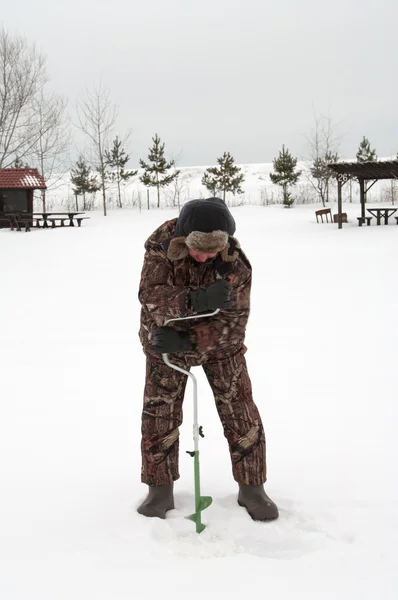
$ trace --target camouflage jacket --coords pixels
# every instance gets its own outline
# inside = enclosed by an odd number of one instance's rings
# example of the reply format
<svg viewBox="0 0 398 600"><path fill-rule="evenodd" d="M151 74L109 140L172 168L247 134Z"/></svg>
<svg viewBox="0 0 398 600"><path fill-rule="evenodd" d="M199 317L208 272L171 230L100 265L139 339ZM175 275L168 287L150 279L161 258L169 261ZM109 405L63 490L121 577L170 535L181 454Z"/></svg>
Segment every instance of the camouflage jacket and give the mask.
<svg viewBox="0 0 398 600"><path fill-rule="evenodd" d="M164 223L149 237L145 244L145 254L139 289L139 299L142 307L141 312L140 340L146 353L155 354L151 345L152 333L155 327L164 325L165 321L170 318L191 316L195 314L190 305L190 291L205 288L217 279L222 277L232 285L232 308L221 311L213 317L196 319L170 324L178 330L188 331L195 346L195 351L186 353L200 362L229 356L244 348L245 332L250 310L250 296L252 273L251 265L234 237L229 238L228 258L223 261L219 255L213 260L201 264L189 256L172 262L167 256L168 241L175 233L177 218Z"/></svg>

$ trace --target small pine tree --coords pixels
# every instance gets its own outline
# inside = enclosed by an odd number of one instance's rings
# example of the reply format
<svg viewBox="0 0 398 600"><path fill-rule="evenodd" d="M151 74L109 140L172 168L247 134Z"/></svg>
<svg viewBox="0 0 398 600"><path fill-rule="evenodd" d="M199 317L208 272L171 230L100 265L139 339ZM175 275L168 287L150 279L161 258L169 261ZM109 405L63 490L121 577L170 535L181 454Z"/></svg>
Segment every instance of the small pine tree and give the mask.
<svg viewBox="0 0 398 600"><path fill-rule="evenodd" d="M369 140L364 136L359 146L356 156L358 162L377 161L377 157L376 150L371 148Z"/></svg>
<svg viewBox="0 0 398 600"><path fill-rule="evenodd" d="M334 174L329 167L329 165L338 161L338 153L333 153L330 151L326 151L326 153L322 156L315 158L310 168L311 175L315 179L316 183L314 186L318 193L322 201L323 206L325 207L325 203L329 201L329 194L330 180L334 178Z"/></svg>
<svg viewBox="0 0 398 600"><path fill-rule="evenodd" d="M92 175L89 167L81 155L76 163L75 169L72 169L70 178L73 185L73 192L75 196L76 208L78 211L78 196L83 195L83 210L87 210L86 199L86 193L93 193L101 189L101 185L99 185L94 175Z"/></svg>
<svg viewBox="0 0 398 600"><path fill-rule="evenodd" d="M144 174L140 177L140 181L147 187L157 187L158 209L160 206L160 188L170 185L179 174L178 170L171 174L167 175L167 171L174 166L174 160L167 162L164 155L164 151L165 143L162 144L159 137L156 133L153 139L153 146L149 150L148 159L148 163L141 159L140 160L140 166L145 170Z"/></svg>
<svg viewBox="0 0 398 600"><path fill-rule="evenodd" d="M273 159L273 165L275 173L270 173L270 178L273 183L282 187L283 191L283 203L286 207L290 207L294 203L294 199L288 189L289 186L295 186L301 174L301 171L295 171L297 164L297 158L293 158L288 149L283 145L278 157Z"/></svg>
<svg viewBox="0 0 398 600"><path fill-rule="evenodd" d="M116 135L111 151L105 150L105 164L115 170L107 173L110 180L117 183L118 193L118 207L122 209L121 192L120 186L122 181L127 181L133 176L137 175L138 171L126 170L124 168L130 158L122 146L122 143Z"/></svg>
<svg viewBox="0 0 398 600"><path fill-rule="evenodd" d="M286 190L286 192L284 189L283 205L287 208L289 208L294 204L295 200L290 191Z"/></svg>
<svg viewBox="0 0 398 600"><path fill-rule="evenodd" d="M202 185L204 185L209 192L215 195L219 192L221 192L223 201L225 202L226 192L232 192L234 196L237 193L242 194L243 192L241 185L244 181L244 176L241 172L240 168L234 164L234 159L229 152L224 152L223 156L217 159L219 167L213 167L206 169L202 179Z"/></svg>

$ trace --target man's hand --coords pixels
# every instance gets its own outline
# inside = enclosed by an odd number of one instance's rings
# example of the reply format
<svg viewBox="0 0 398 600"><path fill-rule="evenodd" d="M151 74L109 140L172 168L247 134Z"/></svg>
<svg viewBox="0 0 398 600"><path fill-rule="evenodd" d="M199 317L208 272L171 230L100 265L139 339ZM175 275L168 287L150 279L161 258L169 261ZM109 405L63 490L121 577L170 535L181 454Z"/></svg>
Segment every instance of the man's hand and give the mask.
<svg viewBox="0 0 398 600"><path fill-rule="evenodd" d="M191 305L195 312L202 312L210 310L223 309L231 308L231 285L223 279L220 279L209 285L206 289L193 292L190 293Z"/></svg>
<svg viewBox="0 0 398 600"><path fill-rule="evenodd" d="M154 350L160 353L181 352L193 349L193 345L189 338L189 333L177 331L173 328L168 326L164 327L159 327L155 329L152 342Z"/></svg>

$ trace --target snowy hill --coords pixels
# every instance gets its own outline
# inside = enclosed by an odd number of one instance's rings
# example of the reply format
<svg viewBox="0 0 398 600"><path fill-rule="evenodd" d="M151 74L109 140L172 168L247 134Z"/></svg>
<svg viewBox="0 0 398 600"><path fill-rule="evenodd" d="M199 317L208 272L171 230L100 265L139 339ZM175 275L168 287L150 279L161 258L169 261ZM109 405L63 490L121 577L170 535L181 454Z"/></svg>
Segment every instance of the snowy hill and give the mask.
<svg viewBox="0 0 398 600"><path fill-rule="evenodd" d="M273 163L260 163L239 165L245 177L245 181L242 186L244 194L235 196L228 194L227 201L230 206L249 205L271 205L282 201L281 189L271 182L269 175L273 170ZM177 183L171 185L161 192L162 207L169 207L181 204L188 199L206 197L210 195L202 185L201 181L207 165L200 167L178 167L180 175ZM65 206L75 206L75 201L68 173L60 181L58 176L54 177L55 187L50 184L47 196L50 207ZM137 175L129 180L126 184L122 184L122 199L124 207L138 207L140 203L143 209L147 207L147 190L138 179L144 171L139 170ZM306 203L320 202L309 176L309 163L299 162L297 168L302 174L297 185L292 190L297 205ZM391 182L378 182L368 194L369 201L375 202L388 201L391 187ZM343 191L343 201L353 203L359 202L359 186L353 182L352 186L344 186ZM107 187L107 203L110 208L117 206L117 184L109 183ZM152 189L149 192L151 208L156 207L156 190ZM100 207L102 200L101 194L97 193L92 199L95 207ZM331 201L335 202L337 194L336 189L331 185ZM398 189L395 194L398 198Z"/></svg>

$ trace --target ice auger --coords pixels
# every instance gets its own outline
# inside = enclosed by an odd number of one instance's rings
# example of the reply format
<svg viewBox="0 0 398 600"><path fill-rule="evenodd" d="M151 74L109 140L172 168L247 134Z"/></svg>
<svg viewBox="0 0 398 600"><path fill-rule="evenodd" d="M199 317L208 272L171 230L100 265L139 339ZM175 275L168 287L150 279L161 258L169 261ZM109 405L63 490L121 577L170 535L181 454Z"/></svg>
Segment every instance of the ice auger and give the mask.
<svg viewBox="0 0 398 600"><path fill-rule="evenodd" d="M171 363L168 358L168 354L164 353L162 356L165 363L170 367L190 377L193 384L193 408L194 418L193 429L194 451L187 451L194 459L194 474L195 496L195 512L185 518L194 522L196 526L196 532L200 533L205 529L205 525L201 521L201 515L202 511L209 507L213 499L209 496L201 496L200 491L200 473L199 450L199 437L204 437L202 427L198 425L198 406L197 379L191 372ZM209 317L216 315L219 311L218 309L211 313L201 314L186 317L170 319L163 324L166 326L172 322L182 321L190 319Z"/></svg>

